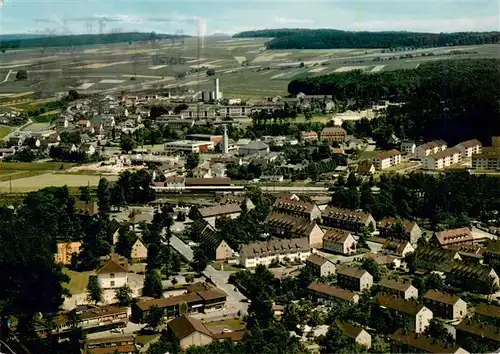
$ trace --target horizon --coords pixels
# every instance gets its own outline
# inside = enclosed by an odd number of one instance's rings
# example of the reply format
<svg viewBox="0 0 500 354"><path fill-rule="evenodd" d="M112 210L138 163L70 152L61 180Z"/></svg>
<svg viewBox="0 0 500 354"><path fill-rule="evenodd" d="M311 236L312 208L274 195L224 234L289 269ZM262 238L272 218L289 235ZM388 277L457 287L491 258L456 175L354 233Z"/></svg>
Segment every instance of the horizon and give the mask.
<svg viewBox="0 0 500 354"><path fill-rule="evenodd" d="M216 34L233 35L240 32L267 29L294 28L307 29L339 29L344 31L397 32L445 33L456 32L483 32L498 31L500 27L500 5L498 1L488 0L477 2L438 0L410 3L403 1L364 1L338 2L314 0L306 2L286 1L282 0L269 3L262 1L241 0L230 2L192 1L159 3L155 1L135 3L127 0L78 1L68 0L59 0L55 2L34 2L23 0L5 0L3 7L0 7L0 34L48 34L52 35L91 34L121 32L155 32L165 34L180 34L209 36Z"/></svg>

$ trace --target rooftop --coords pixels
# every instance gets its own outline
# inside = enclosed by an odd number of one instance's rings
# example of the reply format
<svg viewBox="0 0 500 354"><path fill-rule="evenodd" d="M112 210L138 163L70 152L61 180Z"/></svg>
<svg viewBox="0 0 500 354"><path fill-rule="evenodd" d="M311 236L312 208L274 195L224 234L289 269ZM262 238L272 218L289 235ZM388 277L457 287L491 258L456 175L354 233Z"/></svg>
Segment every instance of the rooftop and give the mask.
<svg viewBox="0 0 500 354"><path fill-rule="evenodd" d="M472 334L498 342L500 342L500 328L496 326L489 324L485 324L480 322L473 319L465 319L455 327L457 331L460 331Z"/></svg>
<svg viewBox="0 0 500 354"><path fill-rule="evenodd" d="M404 313L411 315L415 315L421 311L425 306L421 303L417 302L417 300L413 299L405 299L399 298L395 296L384 294L378 294L373 301L379 305L399 312Z"/></svg>
<svg viewBox="0 0 500 354"><path fill-rule="evenodd" d="M337 271L337 274L355 278L360 278L366 274L370 274L370 273L363 269L359 267L345 267Z"/></svg>
<svg viewBox="0 0 500 354"><path fill-rule="evenodd" d="M474 310L475 314L483 315L484 316L496 318L500 318L500 306L495 305L491 304L481 303L476 306Z"/></svg>
<svg viewBox="0 0 500 354"><path fill-rule="evenodd" d="M207 336L212 337L212 333L208 329L203 323L202 321L186 315L183 315L179 317L172 320L167 323L168 327L179 341L193 333L198 332L205 334Z"/></svg>
<svg viewBox="0 0 500 354"><path fill-rule="evenodd" d="M385 288L392 289L400 291L406 291L412 287L413 287L411 283L409 282L402 282L394 280L388 279L383 279L377 284L380 286Z"/></svg>
<svg viewBox="0 0 500 354"><path fill-rule="evenodd" d="M423 352L430 353L440 353L438 354L456 353L460 348L458 345L448 346L432 337L425 335L421 333L417 333L413 331L402 329L398 329L392 336L391 334L391 339L400 343L406 344L412 348L418 349Z"/></svg>
<svg viewBox="0 0 500 354"><path fill-rule="evenodd" d="M321 266L326 263L329 262L331 263L331 261L324 257L318 254L314 253L312 253L306 260L306 262L314 264L318 266Z"/></svg>
<svg viewBox="0 0 500 354"><path fill-rule="evenodd" d="M445 293L434 290L429 290L424 296L423 298L428 300L432 300L437 302L444 303L450 305L454 305L460 300L460 296Z"/></svg>
<svg viewBox="0 0 500 354"><path fill-rule="evenodd" d="M198 211L203 218L229 214L240 213L242 212L240 205L236 203L219 205L208 207L198 209Z"/></svg>
<svg viewBox="0 0 500 354"><path fill-rule="evenodd" d="M352 301L357 294L348 290L339 287L321 283L317 282L313 282L308 286L308 290L319 293L327 295L347 301Z"/></svg>
<svg viewBox="0 0 500 354"><path fill-rule="evenodd" d="M286 254L300 252L306 252L310 251L309 240L306 238L297 238L293 239L277 239L272 241L266 242L257 242L244 245L240 246L240 253L244 254L246 257L251 258L258 256L271 256L279 254Z"/></svg>
<svg viewBox="0 0 500 354"><path fill-rule="evenodd" d="M465 227L466 228L461 228L443 231L435 233L436 238L440 245L443 246L456 243L469 242L475 241L469 228Z"/></svg>

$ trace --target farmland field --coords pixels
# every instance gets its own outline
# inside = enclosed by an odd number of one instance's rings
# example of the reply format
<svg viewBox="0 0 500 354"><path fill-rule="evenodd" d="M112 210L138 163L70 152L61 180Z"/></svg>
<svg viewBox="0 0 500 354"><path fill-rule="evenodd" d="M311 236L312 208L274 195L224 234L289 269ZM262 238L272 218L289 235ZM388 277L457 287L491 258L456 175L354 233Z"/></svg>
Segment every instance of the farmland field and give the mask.
<svg viewBox="0 0 500 354"><path fill-rule="evenodd" d="M6 126L4 125L0 125L0 138L3 138L9 134L9 133L15 129L14 127Z"/></svg>

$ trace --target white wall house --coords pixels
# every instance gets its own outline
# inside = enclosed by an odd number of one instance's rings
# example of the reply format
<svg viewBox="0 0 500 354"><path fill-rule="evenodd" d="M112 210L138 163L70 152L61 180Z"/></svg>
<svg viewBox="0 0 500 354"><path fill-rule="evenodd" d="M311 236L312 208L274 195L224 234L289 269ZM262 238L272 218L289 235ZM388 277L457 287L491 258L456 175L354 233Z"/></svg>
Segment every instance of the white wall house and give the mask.
<svg viewBox="0 0 500 354"><path fill-rule="evenodd" d="M97 277L102 289L113 289L121 287L127 284L127 270L116 261L112 259L113 260L108 261L104 266L96 271Z"/></svg>
<svg viewBox="0 0 500 354"><path fill-rule="evenodd" d="M323 248L329 251L339 253L346 255L351 253L355 253L356 251L357 242L350 232L344 230L332 229L328 229L325 233L323 237Z"/></svg>
<svg viewBox="0 0 500 354"><path fill-rule="evenodd" d="M422 159L426 156L428 156L432 154L435 154L441 151L444 151L447 147L447 143L441 140L437 140L435 141L428 142L418 146L415 150L417 158Z"/></svg>
<svg viewBox="0 0 500 354"><path fill-rule="evenodd" d="M416 149L416 144L413 142L402 142L401 145L400 150L401 148L401 152L414 154Z"/></svg>
<svg viewBox="0 0 500 354"><path fill-rule="evenodd" d="M422 168L425 170L439 170L450 166L459 162L460 160L460 151L456 148L450 148L432 155L426 156L422 159Z"/></svg>
<svg viewBox="0 0 500 354"><path fill-rule="evenodd" d="M246 268L253 268L260 264L267 266L277 259L280 262L284 262L286 258L292 260L299 260L303 262L310 256L311 252L308 238L297 238L295 239L279 239L268 242L258 242L245 245L241 245L239 253L240 257L240 265Z"/></svg>
<svg viewBox="0 0 500 354"><path fill-rule="evenodd" d="M401 158L402 160L401 153L397 150L392 150L383 152L372 158L372 162L376 169L377 170L382 170L396 165L400 163L401 163Z"/></svg>
<svg viewBox="0 0 500 354"><path fill-rule="evenodd" d="M480 154L482 149L482 145L480 141L479 141L475 139L466 141L460 143L455 146L460 152L461 158L467 158L472 157L473 154Z"/></svg>

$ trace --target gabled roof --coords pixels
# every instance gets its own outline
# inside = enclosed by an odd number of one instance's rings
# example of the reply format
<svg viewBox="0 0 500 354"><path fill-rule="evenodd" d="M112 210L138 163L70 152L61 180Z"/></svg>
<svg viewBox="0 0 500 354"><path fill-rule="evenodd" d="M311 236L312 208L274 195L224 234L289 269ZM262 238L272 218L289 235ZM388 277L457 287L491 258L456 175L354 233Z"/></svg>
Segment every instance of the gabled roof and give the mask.
<svg viewBox="0 0 500 354"><path fill-rule="evenodd" d="M383 279L377 284L381 287L400 291L406 291L412 287L413 287L411 283L409 282L402 282L389 279Z"/></svg>
<svg viewBox="0 0 500 354"><path fill-rule="evenodd" d="M172 320L167 323L168 327L179 341L194 333L199 332L207 336L212 337L211 333L201 320L185 315L179 317Z"/></svg>
<svg viewBox="0 0 500 354"><path fill-rule="evenodd" d="M371 169L375 167L374 166L373 163L367 160L363 161L362 160L359 164L358 162L357 172L362 173L366 173L370 172Z"/></svg>
<svg viewBox="0 0 500 354"><path fill-rule="evenodd" d="M326 127L322 129L321 135L334 135L343 134L347 134L346 130L344 128L340 127Z"/></svg>
<svg viewBox="0 0 500 354"><path fill-rule="evenodd" d="M455 154L460 154L460 150L458 148L454 147L453 148L449 148L442 151L435 153L437 154L432 154L428 156L428 157L436 159L440 159L452 156Z"/></svg>
<svg viewBox="0 0 500 354"><path fill-rule="evenodd" d="M395 296L384 294L378 294L374 299L375 303L386 308L411 315L415 315L419 313L425 306L421 303L414 299L405 299L399 298Z"/></svg>
<svg viewBox="0 0 500 354"><path fill-rule="evenodd" d="M329 228L328 230L327 228L323 237L323 240L328 240L334 242L344 243L350 235L351 235L349 231L338 229L333 228Z"/></svg>
<svg viewBox="0 0 500 354"><path fill-rule="evenodd" d="M321 283L313 281L308 287L308 290L318 293L323 294L343 300L348 301L352 301L357 295L357 294L348 290L339 287Z"/></svg>
<svg viewBox="0 0 500 354"><path fill-rule="evenodd" d="M240 213L242 212L241 208L239 204L234 203L232 204L227 204L208 207L198 209L198 210L200 214L203 218L230 214L236 213Z"/></svg>
<svg viewBox="0 0 500 354"><path fill-rule="evenodd" d="M111 259L102 267L96 271L96 274L102 274L121 273L127 273L127 270L122 266L115 261L116 260Z"/></svg>
<svg viewBox="0 0 500 354"><path fill-rule="evenodd" d="M417 333L413 331L407 330L401 328L397 330L394 334L390 336L392 340L404 344L406 344L412 348L420 349L424 352L428 353L451 354L456 353L460 348L458 345L448 346L432 337L425 335L421 333Z"/></svg>
<svg viewBox="0 0 500 354"><path fill-rule="evenodd" d="M450 305L454 305L460 300L460 296L445 293L434 290L430 289L432 290L427 291L423 298L425 299L434 301L447 304Z"/></svg>
<svg viewBox="0 0 500 354"><path fill-rule="evenodd" d="M475 307L474 312L477 314L489 317L498 318L496 319L500 318L500 306L499 306L492 304L480 303Z"/></svg>
<svg viewBox="0 0 500 354"><path fill-rule="evenodd" d="M456 326L456 330L472 334L498 342L500 342L500 329L496 326L491 324L487 324L468 318L470 319L465 319Z"/></svg>
<svg viewBox="0 0 500 354"><path fill-rule="evenodd" d="M428 149L432 149L436 147L446 146L448 144L442 140L437 140L429 142L428 142L418 146L417 148L423 148L427 150Z"/></svg>
<svg viewBox="0 0 500 354"><path fill-rule="evenodd" d="M393 149L391 150L382 152L376 155L375 157L382 160L385 159L390 158L394 156L401 155L401 152L397 150Z"/></svg>
<svg viewBox="0 0 500 354"><path fill-rule="evenodd" d="M324 257L318 254L314 253L313 253L306 259L306 263L311 263L321 267L324 264L328 262L332 263L333 264L331 261Z"/></svg>
<svg viewBox="0 0 500 354"><path fill-rule="evenodd" d="M377 227L382 228L391 228L398 223L398 222L402 224L404 229L407 233L411 232L411 231L416 224L416 222L405 219L393 218L394 217L389 217L381 220L377 223Z"/></svg>
<svg viewBox="0 0 500 354"><path fill-rule="evenodd" d="M337 275L342 275L350 277L359 279L365 275L365 274L369 274L370 276L370 273L363 269L359 267L346 267L337 271Z"/></svg>
<svg viewBox="0 0 500 354"><path fill-rule="evenodd" d="M257 242L244 245L240 246L240 253L244 254L246 257L251 258L258 256L273 256L281 254L285 255L286 254L301 252L306 252L310 251L309 240L306 238L296 238L294 239L277 239L272 241L266 242Z"/></svg>
<svg viewBox="0 0 500 354"><path fill-rule="evenodd" d="M385 250L390 251L394 253L399 256L402 256L405 248L409 245L411 246L411 243L408 241L402 241L389 239L387 240L386 240L382 246L382 250Z"/></svg>
<svg viewBox="0 0 500 354"><path fill-rule="evenodd" d="M343 333L347 336L352 339L356 339L363 331L363 328L359 326L356 326L350 323L343 321L341 321L337 319L335 322L336 324Z"/></svg>
<svg viewBox="0 0 500 354"><path fill-rule="evenodd" d="M370 217L369 213L361 211L357 211L329 206L322 213L322 217L328 217L336 219L349 220L354 220L358 222L363 222Z"/></svg>
<svg viewBox="0 0 500 354"><path fill-rule="evenodd" d="M315 221L310 222L310 221L290 215L274 212L269 213L264 222L265 225L269 227L274 227L286 230L286 231L295 236L304 237L308 237L311 232L317 224Z"/></svg>
<svg viewBox="0 0 500 354"><path fill-rule="evenodd" d="M476 139L471 139L473 140L467 140L456 145L459 146L466 148L469 148L477 146L481 146L482 145L480 141Z"/></svg>
<svg viewBox="0 0 500 354"><path fill-rule="evenodd" d="M435 237L439 244L442 246L448 245L456 243L469 242L475 241L469 228L465 227L466 228L461 228L457 229L447 230L435 233Z"/></svg>

